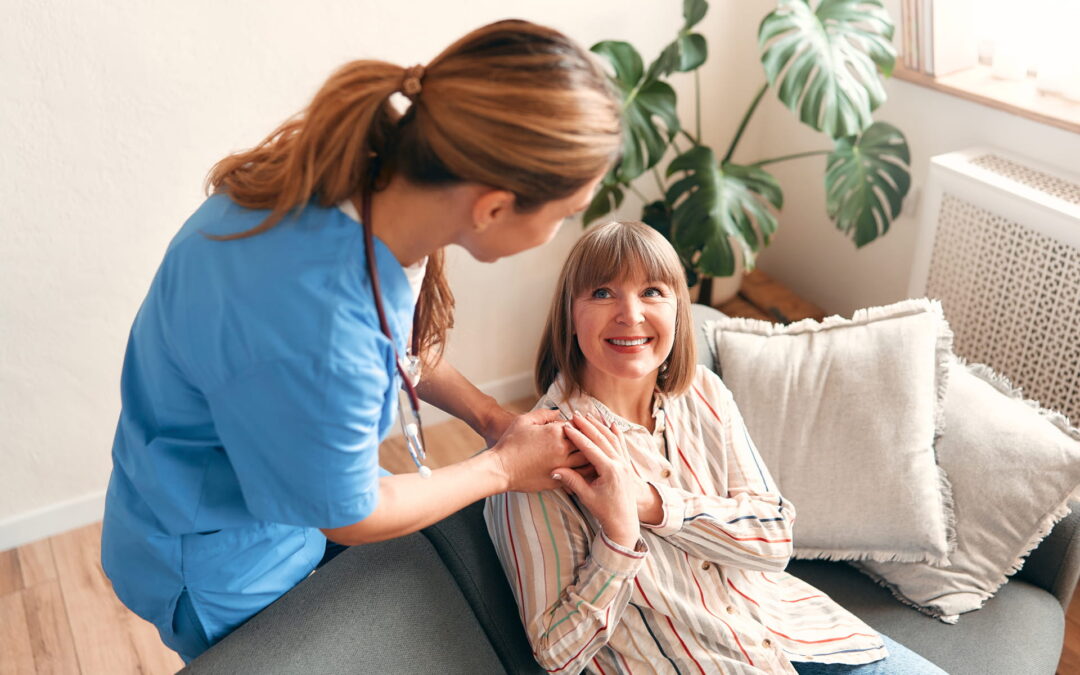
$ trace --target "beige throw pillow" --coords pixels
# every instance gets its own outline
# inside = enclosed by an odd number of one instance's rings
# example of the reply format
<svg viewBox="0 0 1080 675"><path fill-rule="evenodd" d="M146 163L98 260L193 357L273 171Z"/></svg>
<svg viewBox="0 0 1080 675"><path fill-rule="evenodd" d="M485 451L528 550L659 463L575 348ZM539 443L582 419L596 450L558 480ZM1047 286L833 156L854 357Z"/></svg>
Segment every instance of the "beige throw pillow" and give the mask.
<svg viewBox="0 0 1080 675"><path fill-rule="evenodd" d="M727 318L705 324L715 346L718 373L732 392L754 441L785 497L794 503L799 513L794 531L795 557L841 560L916 561L944 564L953 544L951 492L944 473L937 464L933 444L942 427L942 409L952 337L938 302L922 299L857 311L852 318L830 317L821 322L807 320L785 326L758 320Z"/></svg>
<svg viewBox="0 0 1080 675"><path fill-rule="evenodd" d="M1080 432L1059 414L1041 409L985 366L952 363L945 405L946 431L937 444L940 461L950 476L955 498L957 546L947 567L939 568L924 564L861 562L855 566L891 589L899 599L949 623L955 623L961 613L979 609L1023 563L1023 559L1049 533L1055 523L1068 514L1069 495L1080 486Z"/></svg>

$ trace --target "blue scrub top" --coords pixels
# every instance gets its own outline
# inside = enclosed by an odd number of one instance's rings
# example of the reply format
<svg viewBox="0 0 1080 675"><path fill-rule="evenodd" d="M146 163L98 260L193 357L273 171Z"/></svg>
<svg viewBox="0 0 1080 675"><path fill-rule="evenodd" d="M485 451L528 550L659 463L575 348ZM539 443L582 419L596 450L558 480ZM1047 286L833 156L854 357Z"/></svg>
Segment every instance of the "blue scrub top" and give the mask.
<svg viewBox="0 0 1080 675"><path fill-rule="evenodd" d="M234 241L214 241L202 235L239 233L259 225L270 212L242 208L221 193L207 199L171 242L131 330L122 373L122 408L115 437L102 540L102 564L120 599L137 614L156 625L169 647L182 643L172 624L177 601L185 588L212 644L304 579L323 557L326 539L318 529L345 526L364 519L375 508L378 495L378 445L395 420L398 385L393 345L381 332L366 268L362 227L339 209L311 204L265 233ZM411 327L414 299L402 267L379 240L374 243L387 318L400 351Z"/></svg>

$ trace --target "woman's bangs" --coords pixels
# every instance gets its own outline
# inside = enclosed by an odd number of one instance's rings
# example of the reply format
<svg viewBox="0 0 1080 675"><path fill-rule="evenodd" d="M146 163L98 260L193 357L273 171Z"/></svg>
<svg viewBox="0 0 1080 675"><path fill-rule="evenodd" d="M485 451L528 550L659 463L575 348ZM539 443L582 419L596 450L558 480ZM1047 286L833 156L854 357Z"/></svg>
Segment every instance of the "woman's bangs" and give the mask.
<svg viewBox="0 0 1080 675"><path fill-rule="evenodd" d="M579 249L580 256L574 267L575 273L571 285L571 291L575 297L616 281L641 277L646 281L663 283L675 290L684 280L681 263L675 257L667 242L660 239L660 235L644 226L639 230L624 226L596 233ZM650 241L652 234L661 241Z"/></svg>

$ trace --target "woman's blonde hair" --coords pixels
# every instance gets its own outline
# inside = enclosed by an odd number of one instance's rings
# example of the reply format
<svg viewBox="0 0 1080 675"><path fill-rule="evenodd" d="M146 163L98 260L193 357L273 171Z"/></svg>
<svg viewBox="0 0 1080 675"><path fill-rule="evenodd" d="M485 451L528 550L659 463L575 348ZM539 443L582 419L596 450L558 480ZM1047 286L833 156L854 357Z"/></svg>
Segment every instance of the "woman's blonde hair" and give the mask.
<svg viewBox="0 0 1080 675"><path fill-rule="evenodd" d="M671 244L658 232L644 223L629 221L608 223L590 229L573 247L561 271L538 352L535 371L535 384L541 396L562 372L568 395L582 390L585 360L574 333L573 318L574 299L614 281L638 275L649 281L662 282L674 291L677 301L674 342L664 370L656 383L661 391L677 395L689 389L696 369L696 349L688 288L682 264Z"/></svg>
<svg viewBox="0 0 1080 675"><path fill-rule="evenodd" d="M594 57L556 30L518 20L505 20L479 28L456 41L422 69L407 69L383 61L359 60L346 64L330 77L305 110L279 127L256 147L224 158L210 170L207 191L224 192L243 207L272 210L258 227L224 239L241 238L265 232L313 198L327 207L360 195L366 180L376 181L375 190L383 186L396 174L415 184L434 187L469 181L513 192L518 211L530 211L549 201L567 197L604 172L618 156L621 138L620 103ZM423 353L442 345L453 322L454 299L445 278L441 250L430 257L420 297L415 335ZM390 101L406 82L411 104L403 114Z"/></svg>

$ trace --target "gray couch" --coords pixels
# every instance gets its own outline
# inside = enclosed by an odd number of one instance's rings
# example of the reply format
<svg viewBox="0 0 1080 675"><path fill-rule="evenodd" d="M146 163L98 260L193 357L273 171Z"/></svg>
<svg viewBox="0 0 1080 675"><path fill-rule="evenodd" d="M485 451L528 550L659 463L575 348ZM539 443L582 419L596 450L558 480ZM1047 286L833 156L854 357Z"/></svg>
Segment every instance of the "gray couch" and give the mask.
<svg viewBox="0 0 1080 675"><path fill-rule="evenodd" d="M225 674L256 673L411 673L544 673L532 658L511 591L486 533L481 504L474 504L426 530L400 539L347 550L188 666L183 672ZM954 675L1053 675L1063 644L1065 613L1080 575L1080 505L1075 508L1032 553L1024 567L981 610L963 615L957 625L947 625L900 604L889 593L843 562L794 561L787 569L825 592L881 632L920 653ZM705 320L713 310L695 306L696 321ZM701 349L702 361L709 363L708 350Z"/></svg>

